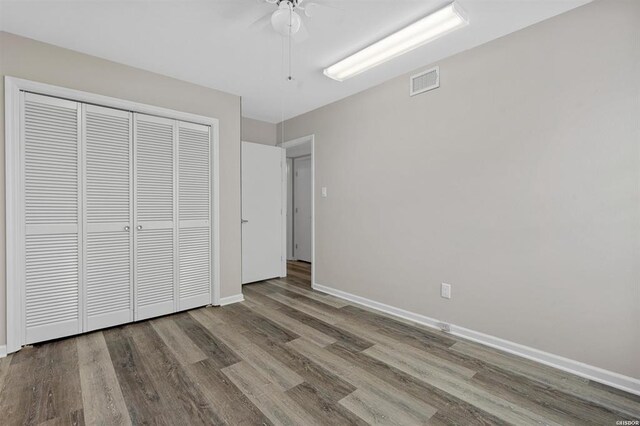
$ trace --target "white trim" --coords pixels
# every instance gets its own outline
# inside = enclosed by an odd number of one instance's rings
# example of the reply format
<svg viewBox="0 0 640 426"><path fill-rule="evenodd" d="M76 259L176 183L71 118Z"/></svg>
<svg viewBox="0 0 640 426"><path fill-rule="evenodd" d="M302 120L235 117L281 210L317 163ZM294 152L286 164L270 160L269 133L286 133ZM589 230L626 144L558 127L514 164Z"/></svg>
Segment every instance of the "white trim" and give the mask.
<svg viewBox="0 0 640 426"><path fill-rule="evenodd" d="M0 345L0 358L3 358L7 356L7 349L6 345Z"/></svg>
<svg viewBox="0 0 640 426"><path fill-rule="evenodd" d="M7 89L11 89L15 91L25 91L70 100L74 102L78 102L103 106L155 116L161 118L167 118L211 126L218 124L218 119L169 109L121 99L91 93L18 78L9 76L5 76L5 97L7 97Z"/></svg>
<svg viewBox="0 0 640 426"><path fill-rule="evenodd" d="M277 145L285 149L304 144L305 143L309 142L313 143L315 134L313 134L291 140L283 142Z"/></svg>
<svg viewBox="0 0 640 426"><path fill-rule="evenodd" d="M220 303L220 289L221 285L220 276L220 204L219 199L220 190L219 145L219 126L217 120L215 124L211 126L211 138L213 145L212 153L213 157L211 178L213 181L212 191L213 189L213 202L212 221L210 231L213 235L213 259L212 266L213 270L212 279L212 283L213 289L211 295L211 303L215 305Z"/></svg>
<svg viewBox="0 0 640 426"><path fill-rule="evenodd" d="M10 143L20 140L21 112L21 95L19 87L13 79L5 78L5 169L6 211L6 331L7 343L5 350L13 352L19 349L24 338L22 331L22 294L21 287L16 284L23 281L22 277L23 271L16 266L22 263L20 257L22 252L20 248L21 220L24 216L23 206L20 200L20 193L19 189L22 185L20 176L21 166L20 150L19 143Z"/></svg>
<svg viewBox="0 0 640 426"><path fill-rule="evenodd" d="M213 263L214 271L213 275L211 304L218 304L220 300L220 279L219 172L219 120L217 119L140 103L12 77L6 75L4 79L5 91L5 178L6 200L6 313L6 327L7 339L6 352L11 353L17 351L25 343L22 294L23 272L19 266L23 264L21 257L22 250L20 236L23 232L23 204L20 200L22 187L20 142L21 132L21 92L28 92L92 105L96 105L153 116L159 119L167 118L211 127L213 147L213 200L214 204L212 225L214 258Z"/></svg>
<svg viewBox="0 0 640 426"><path fill-rule="evenodd" d="M180 311L181 302L180 299L180 252L179 243L180 225L179 204L180 206L179 175L180 166L179 151L180 140L179 135L179 122L174 121L171 123L173 132L172 141L172 157L173 198L172 202L173 206L172 223L171 229L173 236L173 312ZM138 172L137 160L133 170L136 189L137 190L139 180L136 179ZM136 202L140 202L139 191L135 191L135 196ZM138 246L134 246L134 252L138 254ZM135 220L137 225L140 220L136 215ZM138 267L138 261L133 266L136 270ZM138 142L135 138L133 142L134 146ZM158 122L163 122L164 118L158 120ZM211 299L211 292L208 298ZM143 120L148 122L153 120ZM135 280L133 285L136 286ZM135 149L138 149L137 144ZM134 309L134 316L136 311Z"/></svg>
<svg viewBox="0 0 640 426"><path fill-rule="evenodd" d="M287 218L287 207L288 195L287 188L288 180L286 150L285 148L281 148L281 221L281 270L280 277L283 278L287 276L287 225L288 227Z"/></svg>
<svg viewBox="0 0 640 426"><path fill-rule="evenodd" d="M215 306L223 306L236 303L242 302L245 300L243 295L242 293L231 296L229 296L220 298L219 303Z"/></svg>
<svg viewBox="0 0 640 426"><path fill-rule="evenodd" d="M77 334L82 333L87 327L88 318L87 299L87 288L85 278L85 257L86 253L85 244L87 240L85 231L86 227L86 196L85 192L87 178L85 172L85 160L86 156L85 152L86 140L85 136L86 128L86 123L84 119L84 105L80 103L76 103L77 137L77 175L76 179L77 183L78 204L77 211L77 239L78 261L78 315ZM48 340L46 336L42 339L37 340ZM85 319L85 312L87 316Z"/></svg>
<svg viewBox="0 0 640 426"><path fill-rule="evenodd" d="M315 189L316 185L315 172L315 161L316 157L315 152L315 134L304 136L299 138L283 142L279 146L286 149L309 142L311 143L311 177L312 187L311 191L312 209L312 230L311 243L312 247L311 278L311 282L314 283L316 274L315 240L315 221L316 217L315 200Z"/></svg>
<svg viewBox="0 0 640 426"><path fill-rule="evenodd" d="M560 370L622 390L633 394L640 395L640 380L594 366L503 339L459 326L451 324L449 334L469 340L556 368ZM401 318L429 327L441 330L442 321L359 296L330 287L318 284L312 281L312 288L316 290Z"/></svg>
<svg viewBox="0 0 640 426"><path fill-rule="evenodd" d="M578 376L620 389L633 394L640 395L640 380L578 361L557 355L476 331L459 326L451 325L451 334L491 347L531 360L574 374Z"/></svg>

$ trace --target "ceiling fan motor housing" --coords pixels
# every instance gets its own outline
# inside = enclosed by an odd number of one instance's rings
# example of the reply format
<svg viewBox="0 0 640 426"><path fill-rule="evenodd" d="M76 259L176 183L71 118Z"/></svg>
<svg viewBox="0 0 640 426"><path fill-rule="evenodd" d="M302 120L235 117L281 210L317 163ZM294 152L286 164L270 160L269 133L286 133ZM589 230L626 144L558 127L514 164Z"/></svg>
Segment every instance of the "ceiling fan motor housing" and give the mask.
<svg viewBox="0 0 640 426"><path fill-rule="evenodd" d="M274 29L283 36L293 35L299 31L301 24L301 17L293 10L298 3L298 0L282 0L278 2L278 9L271 15L271 22Z"/></svg>
<svg viewBox="0 0 640 426"><path fill-rule="evenodd" d="M278 0L274 2L275 4L280 5L281 3L290 4L292 8L294 8L298 6L301 2L301 0Z"/></svg>

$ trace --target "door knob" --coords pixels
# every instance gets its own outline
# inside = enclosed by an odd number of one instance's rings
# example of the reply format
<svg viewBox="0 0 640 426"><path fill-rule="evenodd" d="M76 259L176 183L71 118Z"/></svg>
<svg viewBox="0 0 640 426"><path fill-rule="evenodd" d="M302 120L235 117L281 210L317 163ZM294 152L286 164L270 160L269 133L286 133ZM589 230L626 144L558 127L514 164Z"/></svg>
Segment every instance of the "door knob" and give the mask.
<svg viewBox="0 0 640 426"><path fill-rule="evenodd" d="M137 228L138 230L142 230L142 225L138 225Z"/></svg>
<svg viewBox="0 0 640 426"><path fill-rule="evenodd" d="M126 231L129 231L130 229L130 225L129 227L128 225L124 227L125 232Z"/></svg>

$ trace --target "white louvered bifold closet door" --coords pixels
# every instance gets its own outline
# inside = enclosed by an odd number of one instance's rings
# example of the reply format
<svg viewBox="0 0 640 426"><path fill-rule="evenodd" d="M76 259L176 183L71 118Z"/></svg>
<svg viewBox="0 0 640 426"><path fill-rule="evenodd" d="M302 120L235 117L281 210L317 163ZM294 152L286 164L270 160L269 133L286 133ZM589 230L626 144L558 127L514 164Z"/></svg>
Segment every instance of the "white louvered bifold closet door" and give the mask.
<svg viewBox="0 0 640 426"><path fill-rule="evenodd" d="M81 157L80 148L79 103L24 92L23 97L23 142L24 216L25 232L23 244L24 266L24 288L23 301L25 326L24 344L76 334L82 331L81 315L80 272L81 235L79 227L81 189L79 175Z"/></svg>
<svg viewBox="0 0 640 426"><path fill-rule="evenodd" d="M218 128L20 91L19 103L20 125L19 150L13 151L8 172L17 200L10 211L17 214L10 229L19 229L7 248L14 250L16 261L11 262L19 299L12 302L23 323L19 333L19 345L45 341L207 305L212 302L214 267L214 173L213 148Z"/></svg>
<svg viewBox="0 0 640 426"><path fill-rule="evenodd" d="M175 219L177 207L174 165L176 156L175 131L175 121L141 114L134 114L135 185L135 214L134 243L135 319L138 320L175 312L176 290L176 249L177 229Z"/></svg>
<svg viewBox="0 0 640 426"><path fill-rule="evenodd" d="M210 127L182 122L178 122L178 170L179 174L178 211L179 224L178 237L179 268L178 273L178 311L209 304L211 300L211 278L212 274L211 249L211 158Z"/></svg>
<svg viewBox="0 0 640 426"><path fill-rule="evenodd" d="M84 140L85 210L83 231L85 236L84 270L85 296L85 332L133 321L132 250L133 241L131 227L132 209L132 121L130 112L90 105L83 105Z"/></svg>

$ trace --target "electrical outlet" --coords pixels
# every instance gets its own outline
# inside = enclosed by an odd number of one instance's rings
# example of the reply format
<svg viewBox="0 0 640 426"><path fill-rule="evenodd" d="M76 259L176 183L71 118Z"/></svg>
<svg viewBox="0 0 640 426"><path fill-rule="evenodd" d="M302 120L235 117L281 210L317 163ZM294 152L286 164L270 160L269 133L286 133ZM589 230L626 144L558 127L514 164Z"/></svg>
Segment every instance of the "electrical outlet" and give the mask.
<svg viewBox="0 0 640 426"><path fill-rule="evenodd" d="M442 298L451 299L451 285L446 283L442 283L441 286L441 296Z"/></svg>

